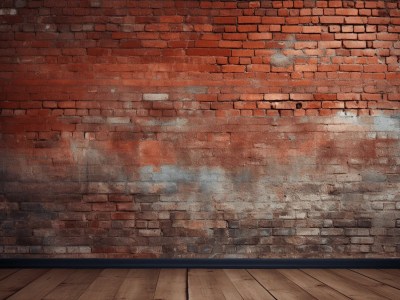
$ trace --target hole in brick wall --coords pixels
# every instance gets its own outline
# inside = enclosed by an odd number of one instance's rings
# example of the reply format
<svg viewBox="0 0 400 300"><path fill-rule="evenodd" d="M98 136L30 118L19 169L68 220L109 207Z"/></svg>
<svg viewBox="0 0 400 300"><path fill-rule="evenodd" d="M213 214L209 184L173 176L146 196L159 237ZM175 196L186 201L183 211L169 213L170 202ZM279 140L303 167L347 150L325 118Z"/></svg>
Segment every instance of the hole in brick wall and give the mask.
<svg viewBox="0 0 400 300"><path fill-rule="evenodd" d="M301 109L302 107L302 103L296 103L296 109Z"/></svg>

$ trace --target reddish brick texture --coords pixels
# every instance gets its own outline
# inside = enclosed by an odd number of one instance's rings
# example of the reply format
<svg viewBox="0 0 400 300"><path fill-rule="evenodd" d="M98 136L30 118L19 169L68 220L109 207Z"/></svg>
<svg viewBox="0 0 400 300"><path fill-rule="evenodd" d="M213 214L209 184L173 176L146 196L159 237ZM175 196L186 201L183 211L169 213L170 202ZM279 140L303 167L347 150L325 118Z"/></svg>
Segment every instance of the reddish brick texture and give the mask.
<svg viewBox="0 0 400 300"><path fill-rule="evenodd" d="M351 0L257 1L107 0L2 0L0 4L0 257L161 258L400 258L400 6L399 1Z"/></svg>

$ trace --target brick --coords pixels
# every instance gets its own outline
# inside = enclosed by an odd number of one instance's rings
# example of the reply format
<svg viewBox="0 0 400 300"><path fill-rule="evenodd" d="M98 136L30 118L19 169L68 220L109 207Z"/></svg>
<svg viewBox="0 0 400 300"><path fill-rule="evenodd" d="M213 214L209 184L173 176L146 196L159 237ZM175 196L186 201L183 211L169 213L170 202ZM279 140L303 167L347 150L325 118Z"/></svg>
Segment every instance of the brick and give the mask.
<svg viewBox="0 0 400 300"><path fill-rule="evenodd" d="M160 93L150 93L148 94L143 94L143 100L148 101L164 101L169 99L169 95L168 94Z"/></svg>
<svg viewBox="0 0 400 300"><path fill-rule="evenodd" d="M271 104L271 108L275 109L284 110L294 110L296 107L295 103L289 102L272 102Z"/></svg>
<svg viewBox="0 0 400 300"><path fill-rule="evenodd" d="M186 50L186 54L190 56L230 56L231 52L230 49L226 49L210 48L200 48L202 49L196 48L192 48L194 49L188 49Z"/></svg>
<svg viewBox="0 0 400 300"><path fill-rule="evenodd" d="M317 100L324 100L322 101L329 100L335 100L337 99L337 95L335 94L330 94L325 93L321 94L314 94L314 99Z"/></svg>
<svg viewBox="0 0 400 300"><path fill-rule="evenodd" d="M313 33L317 34L322 32L322 27L320 26L303 26L302 28L302 32L304 33L308 33L313 34Z"/></svg>
<svg viewBox="0 0 400 300"><path fill-rule="evenodd" d="M366 17L346 17L345 20L345 24L366 24L368 20Z"/></svg>
<svg viewBox="0 0 400 300"><path fill-rule="evenodd" d="M265 42L261 41L246 41L248 42L243 42L243 48L252 49L261 49L265 48Z"/></svg>
<svg viewBox="0 0 400 300"><path fill-rule="evenodd" d="M265 94L264 96L264 100L275 101L289 100L289 94Z"/></svg>
<svg viewBox="0 0 400 300"><path fill-rule="evenodd" d="M334 33L341 32L341 28L343 28L339 25L329 25L329 32Z"/></svg>
<svg viewBox="0 0 400 300"><path fill-rule="evenodd" d="M210 40L199 40L195 42L195 47L199 47L211 48L220 46L218 41Z"/></svg>
<svg viewBox="0 0 400 300"><path fill-rule="evenodd" d="M107 120L108 123L115 124L126 124L130 123L130 118L128 117L108 117Z"/></svg>
<svg viewBox="0 0 400 300"><path fill-rule="evenodd" d="M322 108L335 109L340 109L345 108L345 104L344 102L332 101L323 101L322 104Z"/></svg>
<svg viewBox="0 0 400 300"><path fill-rule="evenodd" d="M294 94L290 94L290 100L298 101L299 100L310 101L314 100L314 96L311 94L298 94L292 93Z"/></svg>
<svg viewBox="0 0 400 300"><path fill-rule="evenodd" d="M239 32L257 32L257 25L238 25L234 28Z"/></svg>
<svg viewBox="0 0 400 300"><path fill-rule="evenodd" d="M335 11L336 15L354 16L357 16L358 14L358 9L350 8L337 8Z"/></svg>
<svg viewBox="0 0 400 300"><path fill-rule="evenodd" d="M400 94L398 93L394 94L388 94L388 100L391 101L400 101Z"/></svg>
<svg viewBox="0 0 400 300"><path fill-rule="evenodd" d="M338 16L321 16L320 18L320 22L323 24L343 24L345 19L344 17Z"/></svg>
<svg viewBox="0 0 400 300"><path fill-rule="evenodd" d="M368 17L368 24L370 25L374 25L389 24L391 20L390 18L386 17Z"/></svg>
<svg viewBox="0 0 400 300"><path fill-rule="evenodd" d="M338 93L337 95L337 99L340 100L345 100L343 101L352 100L361 100L361 96L360 94L352 93Z"/></svg>
<svg viewBox="0 0 400 300"><path fill-rule="evenodd" d="M250 72L270 72L271 68L270 65L264 64L252 64L247 66L247 71Z"/></svg>
<svg viewBox="0 0 400 300"><path fill-rule="evenodd" d="M17 15L17 10L12 8L3 8L1 9L0 10L0 16L13 16Z"/></svg>
<svg viewBox="0 0 400 300"><path fill-rule="evenodd" d="M160 16L159 19L160 22L163 23L182 23L184 19L183 20L183 16Z"/></svg>
<svg viewBox="0 0 400 300"><path fill-rule="evenodd" d="M243 56L247 57L251 57L254 56L254 50L248 49L232 49L232 56L238 56L243 57Z"/></svg>
<svg viewBox="0 0 400 300"><path fill-rule="evenodd" d="M317 70L317 65L312 65L309 64L305 65L295 65L294 68L296 72L316 72Z"/></svg>
<svg viewBox="0 0 400 300"><path fill-rule="evenodd" d="M107 195L98 194L94 194L92 195L84 195L83 197L83 201L86 202L106 202L108 198Z"/></svg>
<svg viewBox="0 0 400 300"><path fill-rule="evenodd" d="M245 66L235 65L225 65L223 66L222 67L222 72L230 72L237 73L244 72L245 70Z"/></svg>
<svg viewBox="0 0 400 300"><path fill-rule="evenodd" d="M378 32L377 34L377 38L378 40L389 41L398 41L399 39L399 34L395 33Z"/></svg>
<svg viewBox="0 0 400 300"><path fill-rule="evenodd" d="M338 40L357 40L357 36L358 37L356 33L335 33L335 39Z"/></svg>
<svg viewBox="0 0 400 300"><path fill-rule="evenodd" d="M316 49L318 47L318 43L314 41L315 42L296 42L294 46L295 49Z"/></svg>
<svg viewBox="0 0 400 300"><path fill-rule="evenodd" d="M255 102L244 102L238 101L234 103L234 108L237 109L255 109L257 106Z"/></svg>
<svg viewBox="0 0 400 300"><path fill-rule="evenodd" d="M287 26L282 26L282 32L285 33L301 33L302 31L302 26L291 26L285 25Z"/></svg>
<svg viewBox="0 0 400 300"><path fill-rule="evenodd" d="M354 27L356 26L350 25L342 25L341 28L341 32L346 33L350 33L354 32Z"/></svg>
<svg viewBox="0 0 400 300"><path fill-rule="evenodd" d="M248 38L251 40L268 40L272 39L272 33L268 33L270 32L266 33L250 33L248 34Z"/></svg>
<svg viewBox="0 0 400 300"><path fill-rule="evenodd" d="M244 94L240 96L240 100L253 101L263 100L264 98L263 94Z"/></svg>
<svg viewBox="0 0 400 300"><path fill-rule="evenodd" d="M363 70L363 66L358 64L344 64L340 65L340 71L347 72L362 72Z"/></svg>
<svg viewBox="0 0 400 300"><path fill-rule="evenodd" d="M102 6L102 2L104 1L100 0L90 0L90 7L94 8L98 8Z"/></svg>
<svg viewBox="0 0 400 300"><path fill-rule="evenodd" d="M237 22L237 18L235 17L227 17L223 16L221 17L214 17L214 23L217 24L236 24Z"/></svg>
<svg viewBox="0 0 400 300"><path fill-rule="evenodd" d="M393 43L388 41L373 41L373 48L391 48L393 45Z"/></svg>
<svg viewBox="0 0 400 300"><path fill-rule="evenodd" d="M374 73L385 72L387 71L387 65L383 64L372 64L370 65L364 65L364 72L370 72Z"/></svg>
<svg viewBox="0 0 400 300"><path fill-rule="evenodd" d="M281 25L260 25L258 26L260 31L265 31L260 27L267 26L268 26L270 32L277 32L281 31Z"/></svg>
<svg viewBox="0 0 400 300"><path fill-rule="evenodd" d="M376 34L374 33L366 33L364 34L358 34L358 39L361 40L376 40Z"/></svg>
<svg viewBox="0 0 400 300"><path fill-rule="evenodd" d="M257 24L261 22L261 17L259 16L239 16L238 19L238 23L241 24Z"/></svg>
<svg viewBox="0 0 400 300"><path fill-rule="evenodd" d="M351 237L351 243L354 244L373 244L374 242L374 238L372 237Z"/></svg>
<svg viewBox="0 0 400 300"><path fill-rule="evenodd" d="M246 40L247 38L247 34L243 33L224 33L223 35L223 39L230 40Z"/></svg>
<svg viewBox="0 0 400 300"><path fill-rule="evenodd" d="M342 46L342 42L340 41L319 41L318 43L318 47L321 48L328 49L332 49L341 48Z"/></svg>
<svg viewBox="0 0 400 300"><path fill-rule="evenodd" d="M87 54L89 55L96 56L100 56L109 55L111 53L109 49L103 48L88 48L87 50Z"/></svg>
<svg viewBox="0 0 400 300"><path fill-rule="evenodd" d="M319 235L320 233L320 229L318 228L298 228L296 229L296 233L297 235L306 236L310 236Z"/></svg>
<svg viewBox="0 0 400 300"><path fill-rule="evenodd" d="M242 42L240 41L226 41L223 40L219 41L219 42L218 46L224 48L242 48Z"/></svg>
<svg viewBox="0 0 400 300"><path fill-rule="evenodd" d="M347 41L343 41L343 46L346 48L358 48L358 49L362 48L366 48L366 41L349 41L345 40Z"/></svg>
<svg viewBox="0 0 400 300"><path fill-rule="evenodd" d="M284 24L285 22L285 18L283 17L272 17L268 16L266 17L262 17L261 23L264 24Z"/></svg>

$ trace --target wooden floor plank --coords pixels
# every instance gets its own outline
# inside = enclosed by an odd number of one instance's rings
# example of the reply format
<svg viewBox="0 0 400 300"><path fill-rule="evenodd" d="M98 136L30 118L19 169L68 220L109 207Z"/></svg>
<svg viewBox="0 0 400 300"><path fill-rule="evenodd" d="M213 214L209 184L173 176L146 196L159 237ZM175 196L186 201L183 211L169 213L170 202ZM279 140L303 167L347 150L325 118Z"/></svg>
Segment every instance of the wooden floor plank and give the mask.
<svg viewBox="0 0 400 300"><path fill-rule="evenodd" d="M129 270L125 269L104 269L99 275L92 283L88 288L78 299L83 300L109 300L113 299L126 276Z"/></svg>
<svg viewBox="0 0 400 300"><path fill-rule="evenodd" d="M368 300L373 299L400 299L400 269L383 270L377 269L303 269L256 270L234 269L161 269L107 269L103 270L43 269L0 269L0 299L25 300L29 299L56 300L98 300L125 299L185 300L189 294L190 300L228 300L263 300L282 299L286 300L295 299L335 299L339 300L352 299Z"/></svg>
<svg viewBox="0 0 400 300"><path fill-rule="evenodd" d="M160 271L159 269L133 269L128 272L119 289L116 294L115 298L120 300L125 299L142 299L144 300L153 299Z"/></svg>
<svg viewBox="0 0 400 300"><path fill-rule="evenodd" d="M257 269L255 270L249 270L250 274L262 285L277 299L283 299L287 300L292 299L298 300L305 299L303 300L317 299L298 286L276 270L267 270Z"/></svg>
<svg viewBox="0 0 400 300"><path fill-rule="evenodd" d="M328 286L322 283L318 280L301 271L297 269L280 269L278 271L291 281L299 286L313 296L318 299L345 300L349 298Z"/></svg>
<svg viewBox="0 0 400 300"><path fill-rule="evenodd" d="M350 270L342 269L336 269L331 271L344 278L357 283L357 284L361 285L365 288L372 291L377 294L390 299L400 299L400 290L384 284L378 281L372 279Z"/></svg>
<svg viewBox="0 0 400 300"><path fill-rule="evenodd" d="M379 269L380 271L385 272L394 276L398 277L400 281L400 269Z"/></svg>
<svg viewBox="0 0 400 300"><path fill-rule="evenodd" d="M76 270L67 278L47 295L42 300L74 300L79 298L85 291L89 286L99 275L101 271L100 269L85 269L81 270Z"/></svg>
<svg viewBox="0 0 400 300"><path fill-rule="evenodd" d="M244 300L272 300L275 298L264 288L251 276L247 270L239 269L226 269L224 271L237 290L241 295Z"/></svg>
<svg viewBox="0 0 400 300"><path fill-rule="evenodd" d="M24 287L34 280L41 276L45 273L49 271L48 269L23 269L18 271L3 279L0 283L0 299L4 299L17 292Z"/></svg>
<svg viewBox="0 0 400 300"><path fill-rule="evenodd" d="M186 293L187 285L186 287L187 269L162 269L159 276L154 297L155 300L186 300Z"/></svg>
<svg viewBox="0 0 400 300"><path fill-rule="evenodd" d="M19 291L11 296L8 300L16 300L37 299L41 299L68 277L68 276L75 271L68 269L52 269L36 279Z"/></svg>
<svg viewBox="0 0 400 300"><path fill-rule="evenodd" d="M400 289L400 277L375 269L354 269L353 271L358 273L376 280L388 285L389 285L398 289Z"/></svg>
<svg viewBox="0 0 400 300"><path fill-rule="evenodd" d="M0 281L5 278L16 272L20 270L21 269L0 269Z"/></svg>
<svg viewBox="0 0 400 300"><path fill-rule="evenodd" d="M194 300L201 300L205 299L212 300L241 300L243 299L227 276L223 270L219 269L190 269L188 274L189 288L189 299Z"/></svg>
<svg viewBox="0 0 400 300"><path fill-rule="evenodd" d="M343 294L353 299L358 299L362 300L373 299L375 300L382 299L382 297L366 289L362 286L357 284L353 281L345 279L338 275L327 269L303 269L302 271L311 276L315 278L334 289Z"/></svg>

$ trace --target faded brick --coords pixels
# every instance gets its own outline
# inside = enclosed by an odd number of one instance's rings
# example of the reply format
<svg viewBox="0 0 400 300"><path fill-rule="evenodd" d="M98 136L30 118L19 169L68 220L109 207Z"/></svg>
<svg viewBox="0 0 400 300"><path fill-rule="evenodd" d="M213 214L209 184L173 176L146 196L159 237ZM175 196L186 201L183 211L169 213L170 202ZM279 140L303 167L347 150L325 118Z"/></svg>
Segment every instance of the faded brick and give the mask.
<svg viewBox="0 0 400 300"><path fill-rule="evenodd" d="M143 100L150 101L164 101L169 99L169 95L167 94L162 93L158 94L143 94Z"/></svg>

